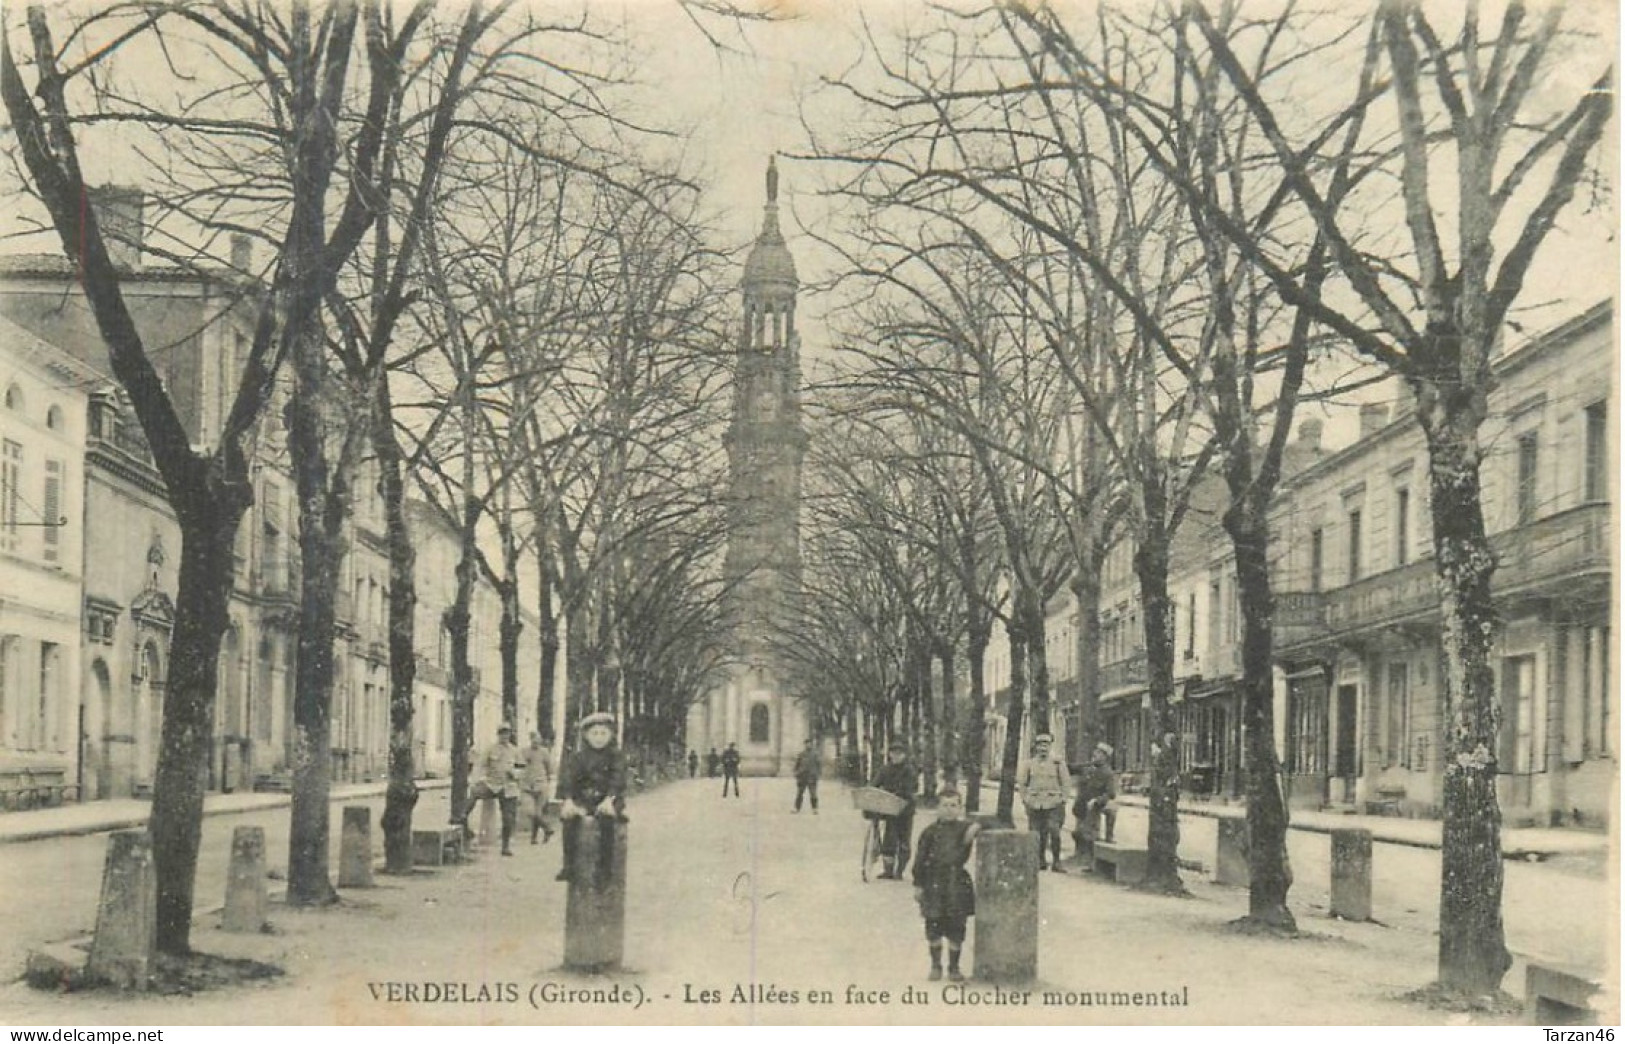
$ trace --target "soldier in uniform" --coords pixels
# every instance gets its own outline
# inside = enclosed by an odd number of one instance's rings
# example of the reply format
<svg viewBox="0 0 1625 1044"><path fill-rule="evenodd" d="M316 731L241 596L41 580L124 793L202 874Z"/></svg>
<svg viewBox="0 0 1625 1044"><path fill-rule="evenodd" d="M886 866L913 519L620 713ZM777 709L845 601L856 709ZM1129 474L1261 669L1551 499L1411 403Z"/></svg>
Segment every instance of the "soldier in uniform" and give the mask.
<svg viewBox="0 0 1625 1044"><path fill-rule="evenodd" d="M916 897L924 923L930 954L930 981L943 978L942 951L946 940L948 955L948 978L956 983L965 980L960 968L960 959L968 918L974 915L975 903L974 885L965 865L970 855L980 825L964 820L962 799L956 790L947 787L938 793L938 819L920 834L913 874Z"/></svg>
<svg viewBox="0 0 1625 1044"><path fill-rule="evenodd" d="M1080 774L1077 797L1073 809L1077 825L1073 835L1081 853L1087 846L1091 847L1099 835L1100 819L1105 820L1105 842L1110 843L1113 839L1116 815L1115 800L1117 789L1109 761L1114 748L1103 742L1098 744L1092 753L1090 762Z"/></svg>
<svg viewBox="0 0 1625 1044"><path fill-rule="evenodd" d="M520 789L520 776L523 759L514 741L514 728L504 724L498 731L498 740L481 757L478 765L479 778L467 804L456 821L465 826L469 815L481 800L495 798L499 803L501 818L501 855L512 856L511 839L515 827Z"/></svg>
<svg viewBox="0 0 1625 1044"><path fill-rule="evenodd" d="M608 874L612 854L615 823L628 821L624 813L627 766L625 755L614 743L615 716L603 711L585 716L579 724L583 744L568 760L560 775L557 793L563 821L563 866L556 879L564 882L571 879L579 833L587 819L595 821L600 832L598 873L601 879Z"/></svg>
<svg viewBox="0 0 1625 1044"><path fill-rule="evenodd" d="M543 833L543 842L550 841L554 831L552 825L547 822L546 810L551 784L550 754L541 734L533 731L530 736L530 745L524 753L524 764L522 774L522 783L527 805L526 811L530 818L530 844L536 845L538 832Z"/></svg>

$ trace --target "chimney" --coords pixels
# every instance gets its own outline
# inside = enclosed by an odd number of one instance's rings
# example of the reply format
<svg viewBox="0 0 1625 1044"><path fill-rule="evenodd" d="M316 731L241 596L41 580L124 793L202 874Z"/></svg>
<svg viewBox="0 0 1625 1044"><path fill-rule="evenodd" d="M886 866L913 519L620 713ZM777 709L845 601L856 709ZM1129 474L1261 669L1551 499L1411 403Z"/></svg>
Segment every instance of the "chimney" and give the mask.
<svg viewBox="0 0 1625 1044"><path fill-rule="evenodd" d="M245 276L249 274L253 259L253 244L251 239L246 233L232 233L230 237L230 266L236 274Z"/></svg>
<svg viewBox="0 0 1625 1044"><path fill-rule="evenodd" d="M115 265L133 270L140 269L144 234L144 194L140 189L124 186L109 185L90 189L91 204L95 207L97 219L110 257Z"/></svg>
<svg viewBox="0 0 1625 1044"><path fill-rule="evenodd" d="M1306 418L1300 423L1298 443L1304 448L1317 454L1321 451L1322 438L1324 430L1324 421L1318 418Z"/></svg>
<svg viewBox="0 0 1625 1044"><path fill-rule="evenodd" d="M1363 439L1369 437L1381 429L1386 425L1388 417L1388 404L1383 402L1362 404L1359 408L1359 437Z"/></svg>

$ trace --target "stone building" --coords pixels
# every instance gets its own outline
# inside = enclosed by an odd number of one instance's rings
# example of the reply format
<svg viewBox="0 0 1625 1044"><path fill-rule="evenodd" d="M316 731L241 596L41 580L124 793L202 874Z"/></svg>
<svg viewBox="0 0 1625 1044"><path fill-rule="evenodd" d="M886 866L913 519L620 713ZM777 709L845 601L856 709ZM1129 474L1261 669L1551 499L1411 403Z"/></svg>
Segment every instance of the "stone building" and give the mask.
<svg viewBox="0 0 1625 1044"><path fill-rule="evenodd" d="M742 282L744 317L736 358L733 420L726 437L731 469L728 544L724 567L733 637L728 678L691 709L687 728L687 747L702 751L737 742L746 774L787 774L808 733L805 712L787 686L789 673L775 652L775 639L796 618L801 572L799 529L802 462L806 445L799 404L799 337L795 323L797 272L778 223L778 176L775 163L769 162L763 227L748 256Z"/></svg>

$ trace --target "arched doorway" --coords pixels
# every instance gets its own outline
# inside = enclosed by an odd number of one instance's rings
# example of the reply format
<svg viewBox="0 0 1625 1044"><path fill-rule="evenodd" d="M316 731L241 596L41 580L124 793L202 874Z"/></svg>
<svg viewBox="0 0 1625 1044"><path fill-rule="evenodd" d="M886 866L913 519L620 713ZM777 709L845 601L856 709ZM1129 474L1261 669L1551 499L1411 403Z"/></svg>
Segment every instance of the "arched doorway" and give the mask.
<svg viewBox="0 0 1625 1044"><path fill-rule="evenodd" d="M83 698L84 716L82 741L83 787L82 798L93 800L105 799L114 795L116 748L121 748L128 754L128 744L119 743L114 721L114 711L110 673L104 660L97 657L86 674Z"/></svg>

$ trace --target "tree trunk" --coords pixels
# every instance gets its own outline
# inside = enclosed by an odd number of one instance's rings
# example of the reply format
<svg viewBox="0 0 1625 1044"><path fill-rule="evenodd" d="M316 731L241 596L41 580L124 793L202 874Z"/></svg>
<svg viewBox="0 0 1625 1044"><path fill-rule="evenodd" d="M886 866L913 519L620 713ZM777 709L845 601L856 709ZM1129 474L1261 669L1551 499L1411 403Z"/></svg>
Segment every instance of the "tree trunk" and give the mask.
<svg viewBox="0 0 1625 1044"><path fill-rule="evenodd" d="M1013 825L1013 809L1017 777L1021 758L1026 695L1026 662L1028 643L1017 614L1012 614L1012 619L1007 625L1010 654L1010 680L1007 716L1007 728L1001 766L1000 782L996 810L997 820L1006 825Z"/></svg>
<svg viewBox="0 0 1625 1044"><path fill-rule="evenodd" d="M543 561L539 569L538 611L540 646L540 674L536 709L538 727L551 747L555 738L554 715L555 676L559 651L558 622L553 605L552 584L549 570ZM538 551L539 558L546 552Z"/></svg>
<svg viewBox="0 0 1625 1044"><path fill-rule="evenodd" d="M1135 567L1141 594L1153 736L1151 746L1150 810L1147 843L1147 868L1144 889L1181 894L1185 890L1178 873L1177 852L1179 837L1178 806L1178 748L1171 703L1173 688L1174 651L1168 583L1169 539L1157 526L1148 526L1135 553Z"/></svg>
<svg viewBox="0 0 1625 1044"><path fill-rule="evenodd" d="M1075 634L1075 657L1079 704L1078 733L1072 744L1072 760L1078 764L1087 763L1096 745L1104 739L1100 725L1098 664L1100 655L1099 624L1099 605L1101 593L1100 560L1092 555L1093 561L1080 562L1072 583L1072 590L1077 603L1078 623Z"/></svg>
<svg viewBox="0 0 1625 1044"><path fill-rule="evenodd" d="M234 535L248 502L233 504L232 498L218 498L218 516L201 512L182 513L181 557L174 622L162 703L163 714L149 830L153 843L157 882L157 947L163 953L180 956L189 953L197 859L201 840L204 788L218 674L219 647L228 623L229 598L232 584Z"/></svg>
<svg viewBox="0 0 1625 1044"><path fill-rule="evenodd" d="M594 674L589 653L590 645L587 637L588 615L584 604L577 604L568 610L566 641L568 690L566 698L565 747L569 750L574 734L575 723L592 710L593 697L592 693Z"/></svg>
<svg viewBox="0 0 1625 1044"><path fill-rule="evenodd" d="M379 462L381 495L385 514L390 576L388 611L390 670L389 736L389 774L381 823L384 839L386 873L411 874L413 865L411 842L412 815L418 796L415 759L415 612L417 604L415 577L415 553L405 512L405 493L400 449L394 435L392 410L386 376L379 376L373 427L373 444Z"/></svg>
<svg viewBox="0 0 1625 1044"><path fill-rule="evenodd" d="M1047 660L1047 627L1042 599L1034 599L1034 603L1028 607L1028 616L1025 629L1029 637L1028 646L1033 715L1033 726L1034 736L1052 732L1050 677Z"/></svg>
<svg viewBox="0 0 1625 1044"><path fill-rule="evenodd" d="M1249 920L1296 932L1296 923L1286 901L1293 880L1286 845L1289 821L1280 783L1280 768L1274 742L1273 707L1273 596L1269 574L1267 505L1248 505L1226 512L1225 522L1235 551L1242 630L1241 701L1246 743L1246 779L1250 877Z"/></svg>
<svg viewBox="0 0 1625 1044"><path fill-rule="evenodd" d="M467 521L461 534L462 550L456 570L456 589L453 601L446 613L446 623L451 650L452 682L451 818L454 823L467 806L473 754L475 705L478 689L470 657L471 611L477 576L473 521ZM471 504L465 508L465 520L477 519L477 509Z"/></svg>
<svg viewBox="0 0 1625 1044"><path fill-rule="evenodd" d="M915 654L918 704L923 753L922 766L922 793L928 798L934 798L937 792L939 761L937 718L935 713L932 680L932 659L929 646L922 641Z"/></svg>
<svg viewBox="0 0 1625 1044"><path fill-rule="evenodd" d="M941 731L940 748L943 753L942 777L947 785L957 787L961 768L961 745L957 722L957 712L954 679L954 650L951 643L945 641L938 644L938 655L941 667Z"/></svg>
<svg viewBox="0 0 1625 1044"><path fill-rule="evenodd" d="M965 747L964 763L966 793L965 798L966 810L971 813L979 812L983 765L985 758L987 699L985 689L985 655L990 636L987 626L972 624L968 634L967 654L970 691L969 698L969 716L964 733Z"/></svg>
<svg viewBox="0 0 1625 1044"><path fill-rule="evenodd" d="M1439 943L1439 976L1441 987L1475 996L1496 991L1512 961L1506 948L1502 915L1503 868L1500 838L1501 814L1496 793L1498 710L1491 656L1499 629L1490 588L1496 561L1486 535L1481 499L1478 430L1482 415L1468 393L1413 383L1428 444L1435 559L1441 597L1443 672L1440 680L1445 733Z"/></svg>
<svg viewBox="0 0 1625 1044"><path fill-rule="evenodd" d="M502 673L501 686L502 721L517 729L519 720L518 711L519 682L518 675L519 641L523 630L518 583L515 572L510 571L499 589L501 605L501 618L499 626L499 641ZM510 570L517 564L510 563Z"/></svg>

